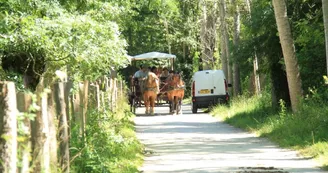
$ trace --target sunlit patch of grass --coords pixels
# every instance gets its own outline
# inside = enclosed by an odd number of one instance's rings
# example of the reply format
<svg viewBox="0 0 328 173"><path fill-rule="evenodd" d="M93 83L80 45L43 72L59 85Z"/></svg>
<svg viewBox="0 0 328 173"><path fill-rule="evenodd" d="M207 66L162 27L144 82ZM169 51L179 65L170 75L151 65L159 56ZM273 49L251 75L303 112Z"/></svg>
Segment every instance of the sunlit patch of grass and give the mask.
<svg viewBox="0 0 328 173"><path fill-rule="evenodd" d="M327 169L328 161L328 108L325 103L317 100L309 100L303 103L301 109L298 113L293 114L287 110L282 102L280 110L275 110L271 108L271 100L270 95L264 93L262 96L246 97L243 96L232 100L229 106L216 106L210 113L218 117L222 120L236 127L255 133L259 136L266 137L280 146L299 150L308 157L314 157L318 159L323 167Z"/></svg>
<svg viewBox="0 0 328 173"><path fill-rule="evenodd" d="M186 97L188 98L184 98L182 102L184 104L191 104L191 97Z"/></svg>
<svg viewBox="0 0 328 173"><path fill-rule="evenodd" d="M316 157L320 164L326 169L328 168L327 157L328 159L328 143L326 142L319 142L304 148L300 150L303 155L309 157Z"/></svg>

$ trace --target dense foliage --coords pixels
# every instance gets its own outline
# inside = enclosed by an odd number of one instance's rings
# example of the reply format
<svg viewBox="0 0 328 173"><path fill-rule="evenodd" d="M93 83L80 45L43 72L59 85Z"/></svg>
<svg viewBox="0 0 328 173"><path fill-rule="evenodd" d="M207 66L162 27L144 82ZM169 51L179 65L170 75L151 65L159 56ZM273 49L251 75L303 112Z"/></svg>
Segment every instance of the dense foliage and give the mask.
<svg viewBox="0 0 328 173"><path fill-rule="evenodd" d="M0 42L2 65L5 70L11 70L18 73L32 76L44 74L53 75L55 70L60 70L65 67L69 66L69 75L73 75L77 78L88 79L94 80L101 75L107 73L115 67L120 67L127 63L126 58L125 41L121 38L118 26L115 22L108 20L114 17L115 13L108 13L109 10L116 8L109 3L86 3L89 8L85 7L85 11L76 11L64 5L57 1L41 1L37 0L25 1L14 0L10 1L1 1L1 22L0 29L1 33Z"/></svg>
<svg viewBox="0 0 328 173"><path fill-rule="evenodd" d="M274 13L272 5L270 1L252 1L251 8L251 13L244 13L242 19L241 44L236 51L236 55L241 65L241 78L245 79L252 74L252 61L255 51L259 59L259 66L260 76L265 76L268 82L264 83L264 87L270 85L276 96L275 103L282 99L289 105L289 100L288 87L280 42L278 35L277 27L275 23ZM325 73L325 54L322 12L321 1L308 0L301 3L294 1L288 1L288 15L290 19L293 34L295 42L296 52L299 63L302 80L302 86L306 94L309 93L309 88L323 88L323 79L322 77ZM248 89L244 84L244 91Z"/></svg>

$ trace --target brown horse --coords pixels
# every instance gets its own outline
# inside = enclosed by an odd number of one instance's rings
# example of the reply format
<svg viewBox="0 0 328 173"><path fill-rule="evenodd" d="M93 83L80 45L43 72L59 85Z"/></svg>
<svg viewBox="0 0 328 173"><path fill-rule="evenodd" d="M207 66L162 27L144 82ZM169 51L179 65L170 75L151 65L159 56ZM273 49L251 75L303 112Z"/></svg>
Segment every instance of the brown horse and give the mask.
<svg viewBox="0 0 328 173"><path fill-rule="evenodd" d="M174 74L168 78L168 89L167 93L168 99L170 103L170 113L177 114L182 114L182 111L181 106L184 95L184 91L185 85L182 79L180 74Z"/></svg>
<svg viewBox="0 0 328 173"><path fill-rule="evenodd" d="M159 80L155 73L149 72L148 72L147 76L144 82L143 92L143 96L146 109L145 113L148 114L150 113L152 115L154 114L155 100L157 99L157 95L159 91ZM150 106L150 110L149 112L149 108Z"/></svg>

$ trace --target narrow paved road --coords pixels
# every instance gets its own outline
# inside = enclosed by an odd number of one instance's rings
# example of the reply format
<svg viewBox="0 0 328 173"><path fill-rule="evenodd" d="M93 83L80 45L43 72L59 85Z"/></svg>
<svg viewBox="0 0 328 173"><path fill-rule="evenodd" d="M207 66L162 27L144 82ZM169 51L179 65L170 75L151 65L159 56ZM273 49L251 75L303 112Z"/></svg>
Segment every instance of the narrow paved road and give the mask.
<svg viewBox="0 0 328 173"><path fill-rule="evenodd" d="M219 121L205 113L192 114L190 110L190 106L183 106L184 114L176 116L168 115L168 107L156 107L155 116L143 116L144 108L138 108L135 120L138 138L145 144L147 153L143 167L139 169L145 173L231 173L262 172L281 173L291 172L314 173L326 172L317 168L314 161L299 157L296 152L277 148L277 146L267 140L248 133Z"/></svg>

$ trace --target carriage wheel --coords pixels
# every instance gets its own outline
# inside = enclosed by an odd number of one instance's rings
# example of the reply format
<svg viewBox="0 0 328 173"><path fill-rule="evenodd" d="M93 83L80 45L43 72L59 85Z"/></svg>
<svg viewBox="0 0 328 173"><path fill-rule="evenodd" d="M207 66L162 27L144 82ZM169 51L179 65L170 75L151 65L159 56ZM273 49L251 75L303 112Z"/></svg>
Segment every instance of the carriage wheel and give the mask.
<svg viewBox="0 0 328 173"><path fill-rule="evenodd" d="M135 114L136 108L136 103L134 102L136 102L134 98L132 101L132 103L130 109L131 112Z"/></svg>
<svg viewBox="0 0 328 173"><path fill-rule="evenodd" d="M193 103L192 108L192 113L195 113L193 114L197 113L197 108L198 110L197 105L194 105Z"/></svg>
<svg viewBox="0 0 328 173"><path fill-rule="evenodd" d="M180 99L177 106L177 114L182 114L182 103Z"/></svg>
<svg viewBox="0 0 328 173"><path fill-rule="evenodd" d="M172 113L172 106L173 104L170 100L169 102L169 113Z"/></svg>

